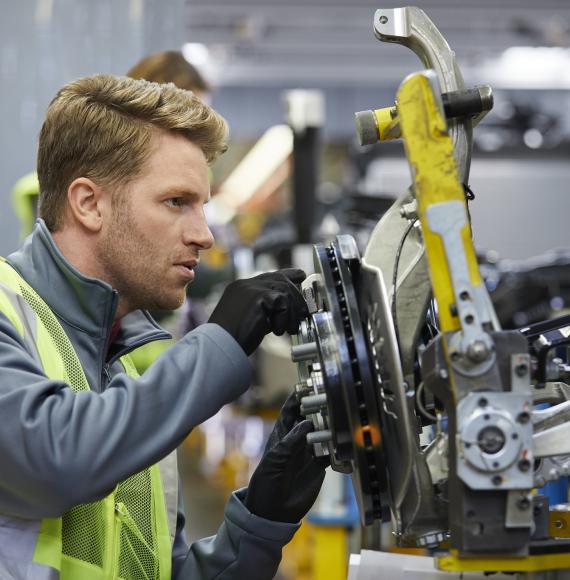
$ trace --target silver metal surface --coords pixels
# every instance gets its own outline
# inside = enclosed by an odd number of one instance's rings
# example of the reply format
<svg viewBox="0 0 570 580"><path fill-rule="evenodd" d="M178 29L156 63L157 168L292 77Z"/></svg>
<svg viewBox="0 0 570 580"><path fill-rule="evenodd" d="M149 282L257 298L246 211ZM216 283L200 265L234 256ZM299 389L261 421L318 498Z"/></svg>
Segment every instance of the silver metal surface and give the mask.
<svg viewBox="0 0 570 580"><path fill-rule="evenodd" d="M402 476L400 480L391 482L396 518L407 491L410 482L415 443L412 437L412 430L398 348L389 302L381 270L367 262L366 254L362 259L361 286L368 291L360 297L360 306L364 324L368 332L368 342L371 348L373 363L375 365L376 379L379 386L384 413L396 419L395 423L399 434L399 442L402 448L401 462ZM385 393L382 386L388 375L390 382L390 394Z"/></svg>
<svg viewBox="0 0 570 580"><path fill-rule="evenodd" d="M432 481L434 485L447 479L449 474L448 441L448 437L446 433L440 432L427 447L424 451L427 465L429 469Z"/></svg>
<svg viewBox="0 0 570 580"><path fill-rule="evenodd" d="M314 284L318 286L319 281L320 283L320 277L318 273L308 275L302 283L301 288L303 296L307 304L310 315L318 311L318 304L316 303L316 299L315 292L313 286Z"/></svg>
<svg viewBox="0 0 570 580"><path fill-rule="evenodd" d="M362 321L365 327L380 397L383 438L391 443L385 449L389 480L394 531L397 536L405 537L407 541L418 541L421 536L445 532L444 520L436 507L434 489L426 459L419 447L416 431L416 418L412 414L409 402L413 392L405 383L395 333L390 304L380 268L368 262L366 254L361 263L361 290L359 301Z"/></svg>
<svg viewBox="0 0 570 580"><path fill-rule="evenodd" d="M527 354L517 354L511 356L511 390L514 392L519 392L528 393L530 388L530 372L531 368L530 363L530 356Z"/></svg>
<svg viewBox="0 0 570 580"><path fill-rule="evenodd" d="M379 40L386 42L401 44L408 47L418 56L425 68L434 70L438 77L442 92L451 92L464 88L464 83L462 75L456 61L455 54L445 39L434 24L421 9L414 7L391 9L380 9L375 12L374 19L374 33ZM448 122L449 132L453 140L459 176L462 183L468 183L471 157L472 141L472 123L470 119L455 119Z"/></svg>
<svg viewBox="0 0 570 580"><path fill-rule="evenodd" d="M560 477L570 475L570 455L560 455L552 457L544 457L537 460L538 466L534 473L534 487L543 487L547 482L557 481Z"/></svg>
<svg viewBox="0 0 570 580"><path fill-rule="evenodd" d="M533 487L532 459L532 425L530 418L531 401L529 395L507 392L486 392L484 393L470 393L460 401L457 407L458 437L458 453L457 474L472 489L529 489ZM493 433L500 434L503 442L501 446L492 436Z"/></svg>
<svg viewBox="0 0 570 580"><path fill-rule="evenodd" d="M545 430L559 424L570 421L570 401L565 401L565 402L552 406L546 409L532 411L532 417L535 433Z"/></svg>
<svg viewBox="0 0 570 580"><path fill-rule="evenodd" d="M329 430L323 430L319 431L315 431L307 434L307 444L323 443L327 443L332 441L332 432Z"/></svg>
<svg viewBox="0 0 570 580"><path fill-rule="evenodd" d="M336 238L338 245L340 256L345 260L360 260L360 253L357 246L356 242L353 236L345 234L343 235L338 235Z"/></svg>
<svg viewBox="0 0 570 580"><path fill-rule="evenodd" d="M298 362L297 370L299 377L299 382L296 386L297 398L301 398L315 395L319 395L324 392L324 388L320 363L310 360L310 366L305 359ZM298 336L292 339L298 343L293 345L292 350L295 348L304 344L314 344L313 330L304 319L300 324ZM313 423L314 431L321 431L326 430L328 426L322 414L317 412L309 416ZM330 455L332 451L329 443L325 442L315 442L313 445L314 452L317 457Z"/></svg>
<svg viewBox="0 0 570 580"><path fill-rule="evenodd" d="M565 401L570 400L570 385L560 382L546 382L543 388L533 390L533 399L535 403L547 402L556 404Z"/></svg>
<svg viewBox="0 0 570 580"><path fill-rule="evenodd" d="M301 344L293 346L291 350L291 357L293 362L297 362L315 359L318 353L317 345L314 341L309 343Z"/></svg>
<svg viewBox="0 0 570 580"><path fill-rule="evenodd" d="M367 145L372 145L378 142L379 133L378 132L378 127L375 114L372 110L366 110L355 113L355 118L356 130L360 145L362 146Z"/></svg>
<svg viewBox="0 0 570 580"><path fill-rule="evenodd" d="M530 528L533 523L532 494L526 491L510 490L507 495L505 527L509 528Z"/></svg>
<svg viewBox="0 0 570 580"><path fill-rule="evenodd" d="M483 111L477 116L472 118L472 128L476 127L490 111L492 109L494 100L492 88L488 85L482 85L477 87L480 95L483 106Z"/></svg>
<svg viewBox="0 0 570 580"><path fill-rule="evenodd" d="M559 455L570 455L570 423L566 422L555 426L534 434L533 439L533 453L536 458L545 457L551 457Z"/></svg>
<svg viewBox="0 0 570 580"><path fill-rule="evenodd" d="M452 281L456 307L462 330L460 345L460 353L467 356L475 363L483 362L492 354L492 342L489 335L482 329L482 319L490 319L488 313L478 311L474 299L474 291L470 281L469 271L461 231L469 223L464 201L450 201L429 206L426 211L426 218L432 231L440 236L443 244Z"/></svg>
<svg viewBox="0 0 570 580"><path fill-rule="evenodd" d="M326 394L322 393L323 394L311 395L303 397L300 401L301 407L301 414L306 415L320 411L325 408L327 403Z"/></svg>
<svg viewBox="0 0 570 580"><path fill-rule="evenodd" d="M431 296L431 289L424 248L419 227L413 227L409 232L400 254L396 287L397 298L396 310L399 333L399 353L404 374L412 373L419 333L425 319L425 315ZM362 260L362 264L374 271L384 289L377 292L386 294L387 308L389 313L394 290L392 283L397 252L400 241L409 227L410 222L402 217L401 212L415 200L410 192L403 193L384 215L372 232ZM372 279L371 283L380 284Z"/></svg>

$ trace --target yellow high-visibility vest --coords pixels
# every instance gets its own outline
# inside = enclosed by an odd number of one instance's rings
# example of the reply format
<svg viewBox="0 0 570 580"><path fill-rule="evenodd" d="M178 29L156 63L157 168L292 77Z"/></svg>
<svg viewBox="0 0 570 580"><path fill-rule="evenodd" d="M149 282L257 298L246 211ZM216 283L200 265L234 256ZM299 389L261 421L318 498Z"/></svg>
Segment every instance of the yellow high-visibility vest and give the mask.
<svg viewBox="0 0 570 580"><path fill-rule="evenodd" d="M112 493L102 500L73 507L61 517L45 519L38 525L29 527L29 533L36 535L32 562L22 562L22 571L28 564L33 567L35 580L170 580L172 547L175 531L176 492L171 489L177 484L176 457L172 454L161 462L133 475L116 486ZM90 390L85 374L71 342L54 314L46 303L4 259L0 259L0 309L38 356L47 378L65 381L74 392ZM134 377L139 376L127 354L120 359L127 374ZM15 541L22 542L21 534Z"/></svg>

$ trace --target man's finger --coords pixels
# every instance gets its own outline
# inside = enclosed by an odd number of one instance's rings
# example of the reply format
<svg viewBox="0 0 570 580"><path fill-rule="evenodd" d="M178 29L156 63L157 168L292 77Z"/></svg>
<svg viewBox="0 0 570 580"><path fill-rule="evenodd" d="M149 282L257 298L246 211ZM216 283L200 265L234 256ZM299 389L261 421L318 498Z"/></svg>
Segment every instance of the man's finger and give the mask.
<svg viewBox="0 0 570 580"><path fill-rule="evenodd" d="M302 269L294 268L285 268L278 271L285 276L292 282L297 285L301 283L306 277L306 273Z"/></svg>
<svg viewBox="0 0 570 580"><path fill-rule="evenodd" d="M282 440L282 444L292 450L299 448L307 444L306 439L307 434L315 429L311 420L305 419L294 426L291 430Z"/></svg>

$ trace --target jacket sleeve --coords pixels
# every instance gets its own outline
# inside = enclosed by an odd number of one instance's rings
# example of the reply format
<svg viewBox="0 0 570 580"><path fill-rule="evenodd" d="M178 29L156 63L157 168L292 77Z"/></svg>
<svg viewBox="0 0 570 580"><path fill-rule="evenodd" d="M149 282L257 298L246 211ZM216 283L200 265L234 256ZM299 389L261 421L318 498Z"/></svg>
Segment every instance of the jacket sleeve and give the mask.
<svg viewBox="0 0 570 580"><path fill-rule="evenodd" d="M242 501L246 491L245 487L233 493L226 505L224 521L214 536L197 541L192 544L185 559L174 580L241 580L246 578L250 580L270 580L275 576L281 559L283 546L289 542L300 525L270 521L256 516L247 510Z"/></svg>
<svg viewBox="0 0 570 580"><path fill-rule="evenodd" d="M103 393L90 391L74 393L64 382L47 378L8 319L0 313L0 456L2 460L0 483L0 513L25 518L59 517L72 506L97 500L108 494L118 482L158 461L177 447L193 428L214 414L225 404L241 395L250 386L251 366L243 351L230 335L217 325L207 324L189 333L159 357L140 378L135 379L123 373L114 376Z"/></svg>
<svg viewBox="0 0 570 580"><path fill-rule="evenodd" d="M178 504L177 515L176 532L173 545L172 554L172 578L176 578L180 569L186 558L189 547L185 529L185 513L183 499L182 486L179 479L178 492Z"/></svg>

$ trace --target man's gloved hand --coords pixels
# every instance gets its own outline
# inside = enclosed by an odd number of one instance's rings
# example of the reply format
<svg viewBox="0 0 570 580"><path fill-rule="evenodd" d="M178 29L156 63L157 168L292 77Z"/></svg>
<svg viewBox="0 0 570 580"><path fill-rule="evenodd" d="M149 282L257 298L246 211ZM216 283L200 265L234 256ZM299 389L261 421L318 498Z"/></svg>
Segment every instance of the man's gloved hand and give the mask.
<svg viewBox="0 0 570 580"><path fill-rule="evenodd" d="M236 339L248 356L258 347L265 335L271 332L281 336L284 332L296 333L301 320L308 315L307 305L297 285L305 279L305 273L299 269L283 269L275 272L265 273L252 278L237 280L228 285L215 309L210 317L209 322L218 324Z"/></svg>
<svg viewBox="0 0 570 580"><path fill-rule="evenodd" d="M320 489L325 475L325 466L320 459L315 458L310 447L306 441L306 434L313 430L312 422L302 418L296 397L294 393L286 400L266 445L264 454L250 481L244 503L251 513L269 520L292 523L299 522L313 505Z"/></svg>

